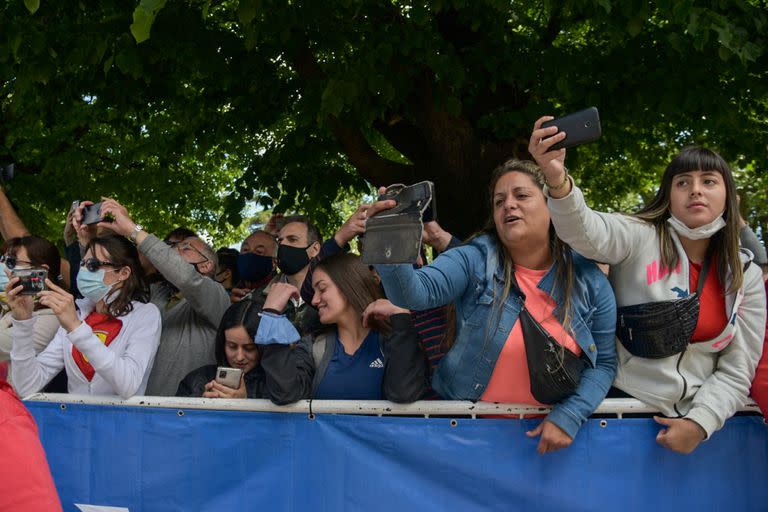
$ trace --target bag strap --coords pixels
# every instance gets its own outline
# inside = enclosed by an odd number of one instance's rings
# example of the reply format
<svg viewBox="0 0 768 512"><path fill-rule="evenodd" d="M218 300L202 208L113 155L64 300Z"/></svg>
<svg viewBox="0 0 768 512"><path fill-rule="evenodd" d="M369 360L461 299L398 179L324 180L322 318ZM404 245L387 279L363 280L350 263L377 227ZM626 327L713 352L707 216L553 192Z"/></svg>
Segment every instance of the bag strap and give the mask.
<svg viewBox="0 0 768 512"><path fill-rule="evenodd" d="M700 296L710 267L711 259L710 257L706 257L702 265L702 268L698 278L696 293Z"/></svg>

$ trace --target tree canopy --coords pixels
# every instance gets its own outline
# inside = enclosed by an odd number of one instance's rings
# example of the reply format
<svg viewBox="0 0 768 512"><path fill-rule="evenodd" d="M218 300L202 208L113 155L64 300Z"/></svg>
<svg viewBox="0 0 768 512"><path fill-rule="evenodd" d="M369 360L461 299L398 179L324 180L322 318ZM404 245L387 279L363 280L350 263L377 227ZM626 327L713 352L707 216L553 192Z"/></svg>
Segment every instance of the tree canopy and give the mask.
<svg viewBox="0 0 768 512"><path fill-rule="evenodd" d="M569 151L567 164L595 207L631 210L652 194L663 166L684 144L705 144L718 150L736 167L749 220L767 229L765 156L768 145L768 57L765 52L768 15L764 1L519 0L338 0L331 2L268 0L160 0L83 2L9 1L0 6L0 162L14 161L18 176L6 188L32 232L56 238L71 200L113 196L125 203L136 218L157 231L184 223L209 232L220 242L239 238L245 203L255 201L268 209L305 211L328 229L341 221L335 201L375 186L428 179L436 183L439 220L451 231L464 236L480 226L487 212L486 186L491 169L510 156L528 158L527 139L535 119L544 114L560 115L594 105L602 112L603 136L598 142Z"/></svg>

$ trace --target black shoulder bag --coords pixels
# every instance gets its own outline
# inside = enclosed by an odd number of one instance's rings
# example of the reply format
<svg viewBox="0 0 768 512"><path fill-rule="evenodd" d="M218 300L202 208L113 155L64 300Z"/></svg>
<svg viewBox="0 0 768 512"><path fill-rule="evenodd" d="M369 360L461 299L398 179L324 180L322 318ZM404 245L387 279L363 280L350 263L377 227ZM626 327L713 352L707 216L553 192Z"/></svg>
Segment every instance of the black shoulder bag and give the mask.
<svg viewBox="0 0 768 512"><path fill-rule="evenodd" d="M699 276L696 291L681 299L646 303L620 307L617 311L617 323L616 334L624 347L634 356L656 359L673 356L683 351L690 342L698 321L700 302L700 295L709 270L710 258L706 257Z"/></svg>
<svg viewBox="0 0 768 512"><path fill-rule="evenodd" d="M515 291L521 299L521 310L519 314L519 319L523 335L530 380L530 389L533 396L538 402L551 405L557 403L571 395L577 388L582 374L587 365L584 360L559 343L535 320L525 306L525 296L520 289L513 274L513 283Z"/></svg>

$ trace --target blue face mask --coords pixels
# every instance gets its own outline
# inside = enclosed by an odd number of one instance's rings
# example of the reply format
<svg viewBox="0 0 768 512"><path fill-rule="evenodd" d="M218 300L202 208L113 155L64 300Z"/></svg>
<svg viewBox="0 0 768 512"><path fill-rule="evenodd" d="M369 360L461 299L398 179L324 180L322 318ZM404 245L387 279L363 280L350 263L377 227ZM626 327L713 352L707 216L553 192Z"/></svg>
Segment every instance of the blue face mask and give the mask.
<svg viewBox="0 0 768 512"><path fill-rule="evenodd" d="M85 268L81 268L77 276L77 286L81 294L94 302L98 302L107 296L113 286L104 283L105 269L100 269L93 271L89 271Z"/></svg>
<svg viewBox="0 0 768 512"><path fill-rule="evenodd" d="M237 265L239 277L242 281L257 282L265 278L273 269L273 259L268 256L264 256L253 253L244 253L239 255L238 254Z"/></svg>
<svg viewBox="0 0 768 512"><path fill-rule="evenodd" d="M0 262L0 293L5 293L5 289L10 279L5 272L7 268L4 262Z"/></svg>

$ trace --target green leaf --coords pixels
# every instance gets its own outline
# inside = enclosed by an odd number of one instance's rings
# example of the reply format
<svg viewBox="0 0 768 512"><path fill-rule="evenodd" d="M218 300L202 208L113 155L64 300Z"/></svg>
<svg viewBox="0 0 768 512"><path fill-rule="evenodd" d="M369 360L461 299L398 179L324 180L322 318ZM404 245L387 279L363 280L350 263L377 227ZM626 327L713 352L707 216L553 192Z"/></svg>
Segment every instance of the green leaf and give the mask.
<svg viewBox="0 0 768 512"><path fill-rule="evenodd" d="M131 33L138 44L147 40L150 36L150 32L156 16L159 11L165 6L167 0L141 0L140 4L136 8L133 13L133 22L130 26Z"/></svg>
<svg viewBox="0 0 768 512"><path fill-rule="evenodd" d="M40 0L24 0L24 3L26 7L31 14L35 14L39 8L40 6Z"/></svg>

